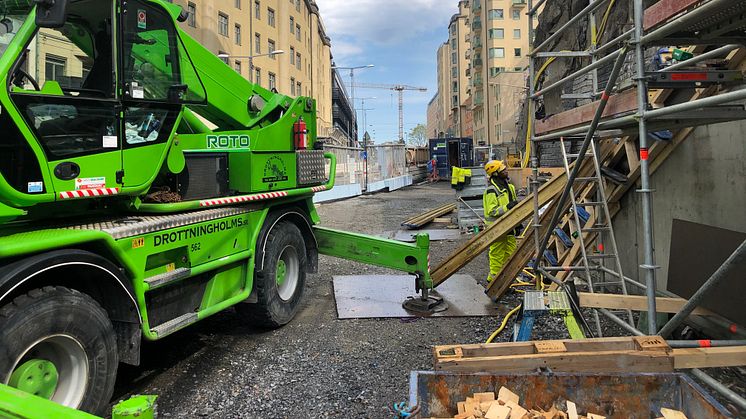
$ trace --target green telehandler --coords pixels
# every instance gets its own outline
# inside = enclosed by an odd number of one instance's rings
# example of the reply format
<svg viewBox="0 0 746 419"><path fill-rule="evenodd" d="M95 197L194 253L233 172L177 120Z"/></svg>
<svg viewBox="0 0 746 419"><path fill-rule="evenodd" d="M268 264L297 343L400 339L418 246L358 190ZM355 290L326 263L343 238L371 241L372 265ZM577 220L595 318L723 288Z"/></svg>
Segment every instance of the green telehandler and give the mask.
<svg viewBox="0 0 746 419"><path fill-rule="evenodd" d="M157 340L234 305L239 316L256 325L274 329L290 322L299 309L307 274L316 272L319 253L391 268L413 275L417 297L408 302L410 309L429 310L439 301L427 293L432 287L428 266L429 239L424 234L409 244L323 228L312 200L315 193L333 188L337 162L316 139L316 101L306 97L292 98L250 83L178 27L189 17L180 7L163 0L0 0L0 187L0 383L75 409L101 415L109 404L119 363L139 364L141 339Z"/></svg>

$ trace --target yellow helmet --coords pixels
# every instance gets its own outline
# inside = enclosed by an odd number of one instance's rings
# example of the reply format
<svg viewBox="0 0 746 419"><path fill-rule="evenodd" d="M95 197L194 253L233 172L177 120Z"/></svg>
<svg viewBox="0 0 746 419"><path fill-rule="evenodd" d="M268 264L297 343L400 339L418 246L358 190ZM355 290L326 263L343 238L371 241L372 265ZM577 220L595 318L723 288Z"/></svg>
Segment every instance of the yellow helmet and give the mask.
<svg viewBox="0 0 746 419"><path fill-rule="evenodd" d="M488 177L492 176L494 173L498 173L503 171L507 169L506 165L503 161L497 160L491 160L485 164L485 169Z"/></svg>

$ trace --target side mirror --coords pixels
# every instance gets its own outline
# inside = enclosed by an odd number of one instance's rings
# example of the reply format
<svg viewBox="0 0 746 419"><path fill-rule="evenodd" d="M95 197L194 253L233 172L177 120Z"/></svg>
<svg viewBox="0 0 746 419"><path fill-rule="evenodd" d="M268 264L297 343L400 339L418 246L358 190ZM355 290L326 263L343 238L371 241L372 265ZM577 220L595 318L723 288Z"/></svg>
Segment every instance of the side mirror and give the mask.
<svg viewBox="0 0 746 419"><path fill-rule="evenodd" d="M37 6L36 13L36 25L45 28L59 28L65 25L66 17L66 13L69 0L34 0Z"/></svg>

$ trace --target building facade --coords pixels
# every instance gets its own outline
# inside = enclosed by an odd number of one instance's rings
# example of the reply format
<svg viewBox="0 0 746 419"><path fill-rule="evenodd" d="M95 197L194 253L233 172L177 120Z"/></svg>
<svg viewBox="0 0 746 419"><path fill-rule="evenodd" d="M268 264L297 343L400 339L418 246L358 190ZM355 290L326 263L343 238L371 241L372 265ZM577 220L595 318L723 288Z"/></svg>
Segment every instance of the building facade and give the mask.
<svg viewBox="0 0 746 419"><path fill-rule="evenodd" d="M428 109L428 125L433 132L433 127L442 127L445 136L473 138L475 146L493 146L506 143L522 143L516 136L516 116L521 95L525 95L525 83L528 46L526 0L462 0L458 2L459 13L453 16L449 24L449 40L441 45L437 53L438 88L437 101L429 106L435 108L442 106L442 114Z"/></svg>
<svg viewBox="0 0 746 419"><path fill-rule="evenodd" d="M355 147L355 139L358 138L357 123L352 106L339 70L333 68L332 79L332 93L333 123L335 131L334 138L338 144L351 147Z"/></svg>
<svg viewBox="0 0 746 419"><path fill-rule="evenodd" d="M190 14L187 21L181 27L204 46L219 55L224 56L223 60L250 81L269 89L275 89L280 93L292 96L308 96L316 98L319 136L329 136L333 130L331 45L315 2L310 0L173 0L173 3L179 4ZM269 55L276 50L283 50L283 54Z"/></svg>
<svg viewBox="0 0 746 419"><path fill-rule="evenodd" d="M504 119L500 112L512 112L515 110L502 106L498 97L500 92L507 92L506 79L513 80L514 77L503 77L502 72L521 73L525 72L526 56L529 47L527 29L526 0L471 0L471 13L470 17L472 60L472 85L474 128L474 140L476 145L489 146L500 144L510 137L503 134L515 131L515 127L503 126Z"/></svg>

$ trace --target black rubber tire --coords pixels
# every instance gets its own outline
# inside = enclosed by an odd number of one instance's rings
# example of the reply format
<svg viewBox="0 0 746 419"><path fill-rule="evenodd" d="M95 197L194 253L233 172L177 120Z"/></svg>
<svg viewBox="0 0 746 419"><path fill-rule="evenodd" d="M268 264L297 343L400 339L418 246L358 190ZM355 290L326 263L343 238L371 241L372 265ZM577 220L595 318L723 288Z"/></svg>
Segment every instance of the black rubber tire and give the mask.
<svg viewBox="0 0 746 419"><path fill-rule="evenodd" d="M237 309L239 314L246 317L252 324L263 328L274 329L281 327L290 322L298 312L304 294L307 266L307 256L304 238L300 230L295 224L285 221L277 224L268 234L265 251L265 264L264 269L255 271L254 285L257 296L257 302L252 304L238 304ZM277 262L283 251L288 246L293 247L297 255L299 264L297 284L291 297L285 301L279 295L276 279Z"/></svg>
<svg viewBox="0 0 746 419"><path fill-rule="evenodd" d="M106 312L97 302L87 295L68 288L47 286L41 289L36 289L16 298L10 303L0 308L0 382L7 383L18 358L36 342L47 337L55 335L67 335L76 339L82 347L88 358L88 372L87 389L79 406L69 406L92 414L105 415L114 389L118 364L118 356L115 332Z"/></svg>

